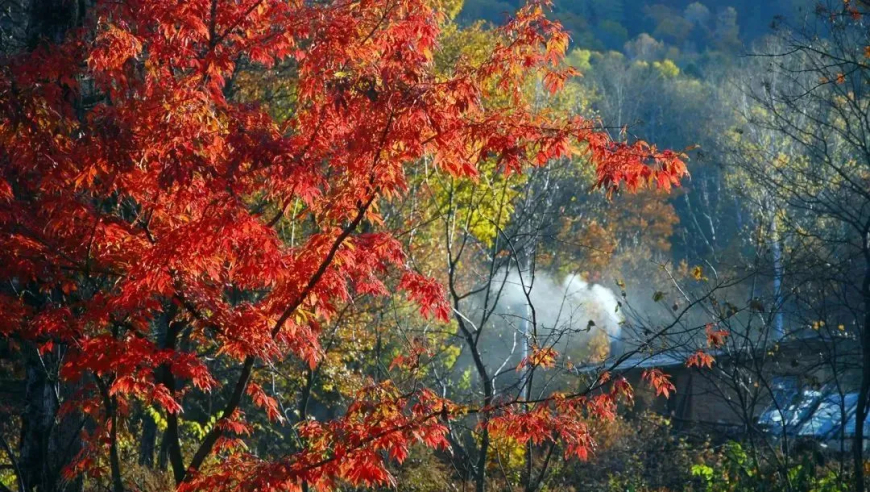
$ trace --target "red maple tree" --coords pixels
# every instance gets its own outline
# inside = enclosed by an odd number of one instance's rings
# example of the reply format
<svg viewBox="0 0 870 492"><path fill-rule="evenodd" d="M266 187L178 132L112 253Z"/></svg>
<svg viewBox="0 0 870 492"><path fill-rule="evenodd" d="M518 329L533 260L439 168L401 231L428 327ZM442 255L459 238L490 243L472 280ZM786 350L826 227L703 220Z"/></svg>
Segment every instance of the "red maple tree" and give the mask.
<svg viewBox="0 0 870 492"><path fill-rule="evenodd" d="M168 449L175 479L181 490L294 489L306 482L324 490L339 480L366 486L388 482L384 456L402 461L411 442L446 447L444 419L473 412L490 412L492 432L505 432L524 440L566 440L569 454L585 457L592 442L582 421L587 414L612 414L617 396L631 393L624 384L594 399L556 395L525 410L508 407L462 409L424 389L403 393L388 381L366 389L339 420L304 423L298 431L308 445L299 453L269 463L237 448L250 431L240 407L247 398L274 420L282 418L271 395L250 380L256 363L274 363L292 357L316 364L319 357L319 325L353 294L388 294L380 279L388 269L405 269L402 247L388 232L379 232L378 202L404 196L407 171L425 157L443 172L473 177L481 160L494 159L509 173L567 155L581 142L598 170L598 184L608 190L652 184L669 189L686 171L680 155L644 144L615 142L582 118L566 120L527 106L518 88L530 73L539 73L553 92L572 74L559 64L569 41L558 24L545 19L541 2L531 2L502 27L486 62L473 64L461 58L447 76L433 69L443 15L427 0L378 0L318 2L276 0L103 1L90 8L87 22L68 33L63 44L45 44L5 61L0 85L0 278L13 287L0 293L0 336L37 345L43 353L63 353L60 379L78 385L76 400L67 403L90 416L86 444L67 474L110 472L116 492L124 489L116 434L135 402L160 406L176 436L183 393L191 387L214 394L221 403L220 416L185 463L177 442ZM278 121L261 107L226 96L242 67L265 69L289 61L295 65L297 107L289 118ZM450 315L439 284L407 270L401 285L425 315L445 319ZM284 242L275 227L296 199L302 203L315 231L299 244ZM206 353L234 360L238 368L224 388L204 359ZM150 325L160 316L168 321L167 334L159 341ZM208 458L218 452L230 463L211 467Z"/></svg>

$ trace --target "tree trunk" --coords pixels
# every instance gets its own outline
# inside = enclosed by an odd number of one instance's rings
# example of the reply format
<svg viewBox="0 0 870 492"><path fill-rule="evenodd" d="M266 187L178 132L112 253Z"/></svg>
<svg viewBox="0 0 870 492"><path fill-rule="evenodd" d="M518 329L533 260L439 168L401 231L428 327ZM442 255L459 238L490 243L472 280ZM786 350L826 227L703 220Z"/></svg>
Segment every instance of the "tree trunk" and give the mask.
<svg viewBox="0 0 870 492"><path fill-rule="evenodd" d="M25 401L19 445L19 459L21 470L22 490L36 490L40 492L72 491L81 490L83 485L80 479L69 482L62 479L61 470L79 450L81 445L77 436L81 429L81 421L68 414L63 421L57 421L57 414L62 396L56 379L57 371L56 357L51 353L41 356L35 346L26 346L25 367ZM70 28L80 24L89 0L31 0L24 3L27 14L25 34L27 49L34 49L44 42L53 43L61 42ZM41 301L35 298L34 302L37 306ZM57 345L55 351L61 350Z"/></svg>
<svg viewBox="0 0 870 492"><path fill-rule="evenodd" d="M124 488L121 471L121 465L118 446L117 429L118 422L117 419L117 401L113 396L110 400L111 421L110 440L110 463L112 478L113 492L124 492Z"/></svg>
<svg viewBox="0 0 870 492"><path fill-rule="evenodd" d="M475 480L475 488L476 492L485 492L486 471L486 467L488 459L488 450L490 442L488 428L485 421L484 423L479 451ZM474 358L478 371L483 383L484 395L484 406L487 407L492 404L494 393L492 382L483 363L475 343L472 348Z"/></svg>
<svg viewBox="0 0 870 492"><path fill-rule="evenodd" d="M860 332L862 356L862 373L855 415L855 430L852 445L852 449L854 472L854 491L859 492L864 492L865 488L864 479L864 455L863 451L864 439L864 424L867 414L867 400L870 393L870 248L865 234L865 245L864 249L865 263L865 272L862 287L864 314L863 326Z"/></svg>
<svg viewBox="0 0 870 492"><path fill-rule="evenodd" d="M25 409L22 418L22 431L20 445L20 465L25 490L36 490L47 492L58 490L55 486L50 465L50 442L53 441L54 420L58 407L50 379L37 357L27 357L25 401Z"/></svg>
<svg viewBox="0 0 870 492"><path fill-rule="evenodd" d="M482 383L484 394L483 406L487 407L492 404L494 397L494 390L492 380L490 377L485 364L477 347L477 342L469 330L465 327L464 322L461 318L457 318L464 333L471 349L471 354L479 377ZM484 492L486 483L486 466L488 459L488 452L490 441L485 413L484 418L477 462L475 473L475 492Z"/></svg>
<svg viewBox="0 0 870 492"><path fill-rule="evenodd" d="M88 2L84 0L30 0L30 13L27 28L27 42L28 48L33 49L43 42L54 43L61 43L64 39L67 31L80 23L83 18Z"/></svg>
<svg viewBox="0 0 870 492"><path fill-rule="evenodd" d="M177 413L166 412L167 425L163 439L166 444L166 449L176 484L180 484L186 474L180 443L179 422ZM165 362L158 370L158 381L166 387L172 397L176 399L176 381L169 364ZM175 351L178 337L183 327L182 323L175 321L170 321L167 326L166 336L164 344L165 349Z"/></svg>
<svg viewBox="0 0 870 492"><path fill-rule="evenodd" d="M155 462L154 458L156 446L157 431L158 431L157 425L150 416L143 416L142 433L139 449L139 464L153 470Z"/></svg>
<svg viewBox="0 0 870 492"><path fill-rule="evenodd" d="M775 311L773 333L774 331L774 339L778 341L784 337L784 329L782 305L783 301L782 290L783 271L782 258L782 245L778 233L775 213L771 220L773 266L774 270L773 275L774 297L774 302L772 307Z"/></svg>
<svg viewBox="0 0 870 492"><path fill-rule="evenodd" d="M475 476L475 492L485 492L486 476L486 467L488 456L488 450L490 442L489 439L488 429L484 427L481 438Z"/></svg>

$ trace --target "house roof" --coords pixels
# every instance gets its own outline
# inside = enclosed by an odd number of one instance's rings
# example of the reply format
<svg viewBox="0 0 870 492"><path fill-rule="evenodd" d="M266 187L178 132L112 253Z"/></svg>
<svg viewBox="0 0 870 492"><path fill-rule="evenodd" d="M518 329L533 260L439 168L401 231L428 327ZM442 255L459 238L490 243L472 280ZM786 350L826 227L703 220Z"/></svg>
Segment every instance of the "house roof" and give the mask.
<svg viewBox="0 0 870 492"><path fill-rule="evenodd" d="M659 368L664 369L685 365L689 357L698 350L698 347L682 346L661 350L651 354L640 350L638 345L621 339L620 343L634 345L629 348L629 352L634 351L632 355L623 359L621 355L608 357L603 363L589 364L577 368L578 373L587 373L608 370L617 372L635 369ZM816 331L809 334L802 332L796 332L794 337L790 334L788 338L775 343L779 351L811 348L816 344L831 343L832 339L821 337ZM718 360L737 356L740 353L747 353L750 349L736 353L732 350L722 349L705 349L704 351ZM764 346L759 346L751 349L760 352L767 352L771 348ZM836 338L836 342L850 342L845 338Z"/></svg>
<svg viewBox="0 0 870 492"><path fill-rule="evenodd" d="M623 372L635 369L668 368L685 365L687 359L693 352L685 349L669 349L664 351L652 354L646 353L635 353L627 357L619 356L610 357L603 362L596 364L589 364L575 368L578 373L587 373L605 371Z"/></svg>

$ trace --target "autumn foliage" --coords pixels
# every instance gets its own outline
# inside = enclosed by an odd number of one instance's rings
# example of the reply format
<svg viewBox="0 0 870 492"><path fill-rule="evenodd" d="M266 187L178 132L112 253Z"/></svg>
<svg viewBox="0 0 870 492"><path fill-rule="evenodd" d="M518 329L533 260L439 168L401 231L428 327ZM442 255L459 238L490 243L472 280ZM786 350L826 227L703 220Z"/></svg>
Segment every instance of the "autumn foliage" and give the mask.
<svg viewBox="0 0 870 492"><path fill-rule="evenodd" d="M184 412L180 396L189 391L211 392L221 403L218 421L193 448L191 460L171 463L181 490L293 490L304 482L325 490L342 481L365 486L390 482L384 459L403 460L411 443L446 448L444 419L473 412L493 412L492 429L524 439L565 440L567 454L585 458L593 442L583 422L591 414L608 417L623 387L593 399L556 397L524 409L505 403L499 408L461 409L419 387L409 393L386 381L365 389L351 408L335 421L301 423L305 448L279 461L261 461L242 446L251 430L240 407L247 399L274 421L282 418L269 391L251 381L257 367L295 358L316 366L321 356L320 329L351 296L390 294L382 280L388 271L404 272L400 286L426 316L445 320L452 314L439 284L407 268L401 244L380 228L379 204L405 196L408 170L425 159L445 173L472 177L483 160L496 160L506 173L574 154L588 154L604 189L675 186L686 170L679 155L642 143L615 143L591 121L561 118L527 105L517 89L531 72L539 74L555 92L568 75L559 64L568 41L558 24L545 19L541 3L530 3L498 31L498 42L482 65L460 60L446 77L432 69L443 15L426 0L378 0L322 2L250 0L234 1L97 1L85 24L70 32L62 45L45 44L4 61L0 88L0 277L10 288L0 292L0 336L39 347L43 353L64 354L60 379L80 388L68 411L81 408L94 422L83 430L87 444L67 474L117 474L116 433L135 404L154 405L170 419ZM297 106L292 115L278 120L258 105L234 100L231 88L240 72L289 62L295 66ZM292 213L298 199L313 232L292 243L275 227ZM229 381L213 374L206 357L234 360ZM157 318L167 321L170 333L158 339L151 327ZM668 393L667 380L649 375L660 392ZM550 365L551 355L528 363ZM492 104L494 91L510 96Z"/></svg>

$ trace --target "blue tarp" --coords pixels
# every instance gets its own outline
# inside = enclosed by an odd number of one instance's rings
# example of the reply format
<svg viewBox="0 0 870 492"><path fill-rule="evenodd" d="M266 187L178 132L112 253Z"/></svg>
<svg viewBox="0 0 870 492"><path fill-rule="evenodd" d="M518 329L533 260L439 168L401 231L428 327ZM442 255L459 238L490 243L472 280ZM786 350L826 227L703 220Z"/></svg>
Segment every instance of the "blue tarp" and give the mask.
<svg viewBox="0 0 870 492"><path fill-rule="evenodd" d="M798 389L794 383L784 379L774 381L772 385L774 400L758 419L758 423L773 432L780 433L784 424L788 434L821 439L833 439L839 436L842 419L841 409L845 409L847 420L844 428L846 437L854 435L855 429L855 412L858 397L857 393L847 393L842 395L827 388L820 390ZM865 436L870 437L870 415L865 426Z"/></svg>
<svg viewBox="0 0 870 492"><path fill-rule="evenodd" d="M853 423L854 421L854 415L855 405L857 401L857 393L850 393L845 395L835 394L830 394L819 399L815 410L798 429L798 435L817 438L828 439L837 437L841 426L842 408L847 409L847 415L851 414ZM854 423L851 430L854 434ZM847 435L852 435L847 431Z"/></svg>
<svg viewBox="0 0 870 492"><path fill-rule="evenodd" d="M810 390L796 391L789 393L783 392L781 396L776 394L774 389L776 403L772 403L768 408L759 418L759 424L766 426L779 433L783 425L790 431L797 429L811 416L817 402L821 396L821 392Z"/></svg>

